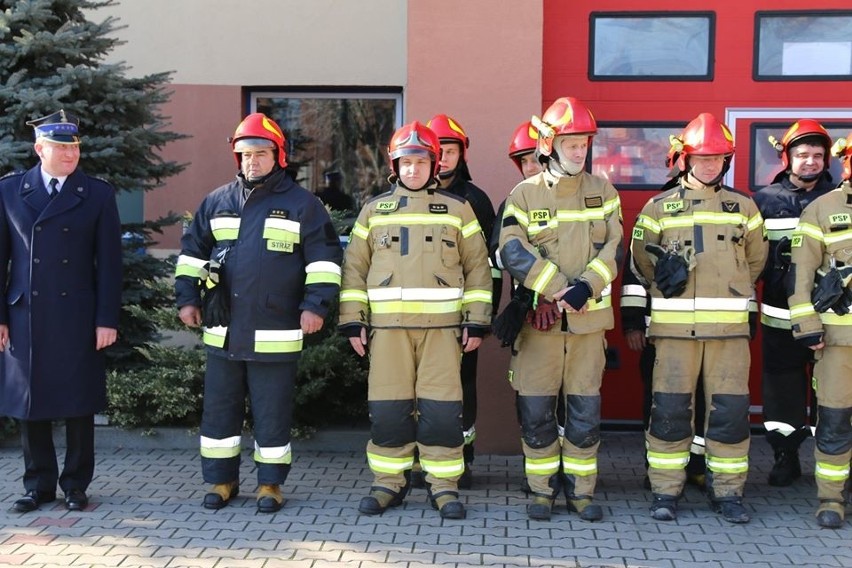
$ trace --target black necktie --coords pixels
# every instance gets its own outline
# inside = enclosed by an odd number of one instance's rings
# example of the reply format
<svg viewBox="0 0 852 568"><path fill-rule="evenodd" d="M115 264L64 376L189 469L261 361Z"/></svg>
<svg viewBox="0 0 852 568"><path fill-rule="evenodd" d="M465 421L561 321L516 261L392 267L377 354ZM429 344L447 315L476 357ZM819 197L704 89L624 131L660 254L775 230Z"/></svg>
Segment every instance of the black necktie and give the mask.
<svg viewBox="0 0 852 568"><path fill-rule="evenodd" d="M55 178L51 178L49 182L49 196L51 200L56 197L58 193L58 188L59 180Z"/></svg>

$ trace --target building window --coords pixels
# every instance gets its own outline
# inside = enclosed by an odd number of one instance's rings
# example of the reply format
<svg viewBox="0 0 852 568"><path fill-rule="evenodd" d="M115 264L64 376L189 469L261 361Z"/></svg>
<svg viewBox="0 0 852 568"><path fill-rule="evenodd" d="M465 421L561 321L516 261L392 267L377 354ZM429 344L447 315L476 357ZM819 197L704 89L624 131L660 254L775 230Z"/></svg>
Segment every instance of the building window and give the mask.
<svg viewBox="0 0 852 568"><path fill-rule="evenodd" d="M852 11L765 12L758 11L755 16L755 29L754 80L761 80L835 80L849 80L852 76Z"/></svg>
<svg viewBox="0 0 852 568"><path fill-rule="evenodd" d="M776 140L781 140L791 123L787 122L784 123L752 123L750 127L750 135L751 155L749 177L749 187L753 192L772 183L774 178L781 170L782 166L781 159L774 147L769 141L769 136L774 136ZM848 135L852 126L848 123L832 123L820 121L829 133L833 141ZM834 157L830 157L829 168L834 183L838 184L841 179L841 165L840 160Z"/></svg>
<svg viewBox="0 0 852 568"><path fill-rule="evenodd" d="M657 189L663 186L668 179L670 169L665 165L670 146L669 136L681 132L685 123L626 124L608 125L599 123L597 134L594 139L591 151L591 173L604 177L619 189Z"/></svg>
<svg viewBox="0 0 852 568"><path fill-rule="evenodd" d="M388 174L387 147L395 129L402 124L402 93L378 92L342 92L328 93L306 92L251 92L248 98L251 112L262 112L275 119L283 129L287 138L289 168L299 183L311 191L320 192L336 177L335 183L341 183L343 192L353 197L355 211L372 196L389 189Z"/></svg>
<svg viewBox="0 0 852 568"><path fill-rule="evenodd" d="M715 14L711 12L635 12L620 14L592 12L590 16L589 80L698 81L710 81L713 77Z"/></svg>

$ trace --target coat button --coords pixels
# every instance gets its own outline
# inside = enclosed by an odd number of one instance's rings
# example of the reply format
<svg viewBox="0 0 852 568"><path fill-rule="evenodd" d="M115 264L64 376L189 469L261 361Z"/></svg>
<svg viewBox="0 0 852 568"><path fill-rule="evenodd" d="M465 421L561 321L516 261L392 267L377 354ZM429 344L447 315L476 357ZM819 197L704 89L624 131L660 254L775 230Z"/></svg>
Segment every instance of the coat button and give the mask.
<svg viewBox="0 0 852 568"><path fill-rule="evenodd" d="M40 226L36 226L35 229L35 231L40 232L42 229L42 227Z"/></svg>
<svg viewBox="0 0 852 568"><path fill-rule="evenodd" d="M32 292L32 296L34 296L34 297L39 295L39 292L35 290Z"/></svg>
<svg viewBox="0 0 852 568"><path fill-rule="evenodd" d="M64 291L60 293L61 298L62 297L66 297L67 296L67 292Z"/></svg>
<svg viewBox="0 0 852 568"><path fill-rule="evenodd" d="M62 259L61 263L64 264L68 264L69 262L69 260L67 259Z"/></svg>
<svg viewBox="0 0 852 568"><path fill-rule="evenodd" d="M40 259L38 258L34 258L33 261L34 264L38 264L40 261Z"/></svg>
<svg viewBox="0 0 852 568"><path fill-rule="evenodd" d="M62 231L67 233L68 232L71 230L67 227L63 227Z"/></svg>

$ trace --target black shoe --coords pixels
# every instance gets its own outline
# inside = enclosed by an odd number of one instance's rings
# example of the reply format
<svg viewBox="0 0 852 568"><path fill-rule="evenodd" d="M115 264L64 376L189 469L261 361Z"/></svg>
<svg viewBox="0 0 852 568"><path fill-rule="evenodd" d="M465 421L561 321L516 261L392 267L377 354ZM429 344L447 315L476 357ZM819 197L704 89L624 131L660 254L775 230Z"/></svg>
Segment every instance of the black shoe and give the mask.
<svg viewBox="0 0 852 568"><path fill-rule="evenodd" d="M358 510L361 514L372 515L381 515L386 509L398 506L402 504L404 497L404 492L395 492L383 487L373 486L369 495L362 498L359 504Z"/></svg>
<svg viewBox="0 0 852 568"><path fill-rule="evenodd" d="M750 522L750 517L742 503L740 498L723 500L715 500L711 501L711 507L714 512L721 514L725 521L737 524L744 524Z"/></svg>
<svg viewBox="0 0 852 568"><path fill-rule="evenodd" d="M87 507L89 502L86 494L83 490L77 489L70 489L65 494L65 505L67 510L72 511L82 511Z"/></svg>
<svg viewBox="0 0 852 568"><path fill-rule="evenodd" d="M656 520L663 521L671 521L677 519L677 498L667 495L660 495L654 494L654 500L650 509L651 517Z"/></svg>
<svg viewBox="0 0 852 568"><path fill-rule="evenodd" d="M239 495L239 481L234 481L229 483L215 484L208 493L205 494L202 505L205 509L218 510L224 507L234 498Z"/></svg>
<svg viewBox="0 0 852 568"><path fill-rule="evenodd" d="M458 495L453 492L444 492L429 500L433 508L438 510L441 518L446 519L465 519L466 513L463 503L458 500Z"/></svg>
<svg viewBox="0 0 852 568"><path fill-rule="evenodd" d="M551 519L552 513L553 499L550 497L545 495L533 494L533 498L526 508L529 519L546 521Z"/></svg>
<svg viewBox="0 0 852 568"><path fill-rule="evenodd" d="M791 485L796 479L801 477L802 473L798 454L797 450L782 449L775 451L775 462L769 474L768 481L769 485L774 486L782 487Z"/></svg>
<svg viewBox="0 0 852 568"><path fill-rule="evenodd" d="M38 509L41 504L49 503L55 501L56 497L55 492L50 492L34 490L28 490L23 497L15 501L13 505L13 510L20 513L27 513Z"/></svg>
<svg viewBox="0 0 852 568"><path fill-rule="evenodd" d="M836 529L842 527L843 523L843 519L840 514L835 511L829 510L822 510L816 516L819 526L825 528Z"/></svg>
<svg viewBox="0 0 852 568"><path fill-rule="evenodd" d="M575 499L571 500L568 500L567 507L569 511L576 512L581 520L589 522L593 522L600 521L603 517L603 512L601 506L593 503L591 499Z"/></svg>
<svg viewBox="0 0 852 568"><path fill-rule="evenodd" d="M465 463L464 470L457 483L457 488L468 490L472 488L473 480L472 471L469 463Z"/></svg>

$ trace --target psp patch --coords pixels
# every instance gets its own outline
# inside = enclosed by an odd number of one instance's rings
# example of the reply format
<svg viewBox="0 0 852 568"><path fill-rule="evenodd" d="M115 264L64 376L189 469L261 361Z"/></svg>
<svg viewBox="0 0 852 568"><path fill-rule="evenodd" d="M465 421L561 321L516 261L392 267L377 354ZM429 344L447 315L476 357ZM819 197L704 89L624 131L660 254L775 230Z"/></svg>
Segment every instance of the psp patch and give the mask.
<svg viewBox="0 0 852 568"><path fill-rule="evenodd" d="M391 212L396 210L398 206L398 201L381 201L376 204L376 212Z"/></svg>
<svg viewBox="0 0 852 568"><path fill-rule="evenodd" d="M831 226L837 226L848 225L852 224L852 216L848 213L841 213L837 214L833 214L829 216L829 222Z"/></svg>
<svg viewBox="0 0 852 568"><path fill-rule="evenodd" d="M632 233L632 238L635 240L644 240L644 229L639 227L634 227Z"/></svg>
<svg viewBox="0 0 852 568"><path fill-rule="evenodd" d="M447 204L439 203L429 204L429 212L435 214L444 214L448 213L448 208Z"/></svg>
<svg viewBox="0 0 852 568"><path fill-rule="evenodd" d="M799 234L795 234L792 238L791 243L791 247L796 248L798 248L802 246L803 242L803 235Z"/></svg>
<svg viewBox="0 0 852 568"><path fill-rule="evenodd" d="M540 210L531 210L529 214L529 218L531 222L546 222L550 220L550 211L546 209L542 209Z"/></svg>
<svg viewBox="0 0 852 568"><path fill-rule="evenodd" d="M666 213L672 213L682 211L684 208L684 200L678 200L676 201L668 201L663 203L663 211Z"/></svg>

